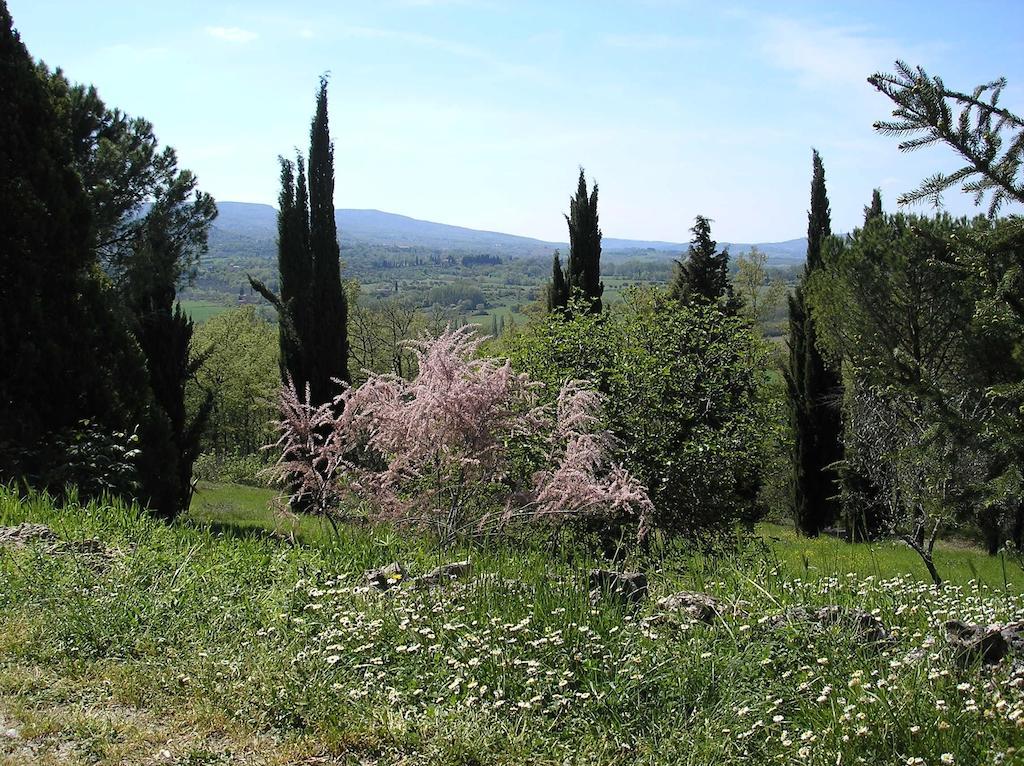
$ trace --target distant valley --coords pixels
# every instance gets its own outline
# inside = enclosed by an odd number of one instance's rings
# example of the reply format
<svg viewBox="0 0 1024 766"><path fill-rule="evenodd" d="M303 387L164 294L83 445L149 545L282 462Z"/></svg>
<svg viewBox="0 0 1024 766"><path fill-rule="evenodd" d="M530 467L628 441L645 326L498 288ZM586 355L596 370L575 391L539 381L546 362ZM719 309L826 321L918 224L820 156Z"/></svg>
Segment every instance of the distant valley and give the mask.
<svg viewBox="0 0 1024 766"><path fill-rule="evenodd" d="M527 237L420 220L406 216L376 210L340 209L335 212L343 249L358 244L375 247L400 250L406 248L479 253L512 258L548 256L556 249L566 252L569 246L564 242L549 242ZM219 213L210 236L210 257L237 255L274 257L275 253L276 209L269 205L225 201L218 203ZM635 240L605 237L603 243L606 256L611 259L641 257L676 257L687 250L687 243ZM771 265L788 266L804 261L807 239L799 238L782 242L760 243L719 243L737 254L749 251L754 244L767 255Z"/></svg>

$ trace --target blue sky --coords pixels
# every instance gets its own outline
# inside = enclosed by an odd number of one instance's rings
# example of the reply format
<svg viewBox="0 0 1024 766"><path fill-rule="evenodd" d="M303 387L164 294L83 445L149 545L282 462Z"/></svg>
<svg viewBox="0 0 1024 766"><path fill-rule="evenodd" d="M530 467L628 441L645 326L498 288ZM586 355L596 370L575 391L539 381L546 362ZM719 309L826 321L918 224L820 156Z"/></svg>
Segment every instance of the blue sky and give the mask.
<svg viewBox="0 0 1024 766"><path fill-rule="evenodd" d="M206 2L143 3L136 0L7 0L16 25L32 55L63 68L72 80L94 83L108 104L150 119L162 141L177 148L182 165L196 171L202 187L219 199L273 203L277 195L277 156L306 146L319 74L330 71L330 118L336 149L336 206L374 208L442 222L558 240L565 239L564 213L581 164L600 184L600 213L605 236L684 241L697 213L714 219L713 234L722 241L775 241L805 234L812 146L823 154L835 230L856 226L873 187L880 186L888 208L924 175L956 165L944 147L901 155L894 140L873 134L871 122L889 115L889 102L864 81L898 57L919 64L963 90L1003 74L1010 80L1004 105L1024 111L1024 2L729 2L570 0L376 0L372 2ZM959 213L971 210L970 200L951 194L947 209Z"/></svg>

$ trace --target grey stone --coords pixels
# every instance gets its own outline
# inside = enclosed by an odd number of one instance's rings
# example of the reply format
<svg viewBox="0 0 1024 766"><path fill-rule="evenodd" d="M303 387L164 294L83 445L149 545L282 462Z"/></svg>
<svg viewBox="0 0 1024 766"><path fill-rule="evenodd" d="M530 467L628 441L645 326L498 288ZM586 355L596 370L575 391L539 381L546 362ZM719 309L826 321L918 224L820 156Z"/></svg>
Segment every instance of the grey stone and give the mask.
<svg viewBox="0 0 1024 766"><path fill-rule="evenodd" d="M770 624L776 627L788 624L804 623L819 627L836 626L848 631L857 640L864 643L884 643L890 640L890 633L878 617L862 609L844 607L837 605L829 605L816 609L800 606L792 607L774 618Z"/></svg>
<svg viewBox="0 0 1024 766"><path fill-rule="evenodd" d="M999 626L986 626L970 624L957 620L951 620L943 624L947 642L953 650L955 659L962 664L969 665L979 661L984 664L997 664L1009 653L1011 645Z"/></svg>
<svg viewBox="0 0 1024 766"><path fill-rule="evenodd" d="M470 560L463 560L442 565L432 570L428 573L417 578L412 581L416 587L429 587L447 583L453 580L459 579L468 576L471 572L472 568Z"/></svg>
<svg viewBox="0 0 1024 766"><path fill-rule="evenodd" d="M657 609L666 616L671 616L683 613L694 620L710 624L714 623L717 618L726 614L734 614L734 610L719 600L705 593L686 591L682 591L660 598L656 604Z"/></svg>
<svg viewBox="0 0 1024 766"><path fill-rule="evenodd" d="M398 562L393 562L385 566L377 569L368 570L365 575L368 584L373 588L379 591L386 591L401 584L404 580L406 575L406 571L403 565Z"/></svg>

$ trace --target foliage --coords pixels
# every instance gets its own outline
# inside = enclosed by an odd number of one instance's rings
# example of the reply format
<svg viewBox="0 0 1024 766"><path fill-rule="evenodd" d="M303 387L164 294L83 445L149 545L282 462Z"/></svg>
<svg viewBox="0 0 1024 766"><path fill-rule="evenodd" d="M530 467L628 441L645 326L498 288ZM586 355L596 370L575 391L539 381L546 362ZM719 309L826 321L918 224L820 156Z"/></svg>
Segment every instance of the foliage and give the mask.
<svg viewBox="0 0 1024 766"><path fill-rule="evenodd" d="M296 545L264 529L234 523L229 510L210 514L211 524L156 524L121 504L61 504L0 489L0 524L46 523L72 544L95 540L120 553L112 567L84 567L82 558L15 549L0 558L0 660L5 670L5 725L24 732L22 741L5 736L0 752L16 754L29 736L34 758L66 763L70 751L101 763L150 764L158 746L183 763L222 763L254 758L279 762L361 758L386 764L575 763L734 765L755 763L892 764L919 758L928 764L1018 763L1024 701L1017 668L960 666L943 643L941 623L950 618L986 623L1016 619L1024 608L1019 569L1004 587L997 561L959 547L959 583L937 592L912 574L918 564L890 546L848 546L825 536L812 541L775 527L767 544L727 558L679 555L651 576L651 596L636 615L609 603L590 604L587 589L588 558L568 559L512 540L486 550L459 548L452 556L473 555L474 575L441 588L397 588L384 599L367 594L363 571L397 559L413 577L437 566L437 551L415 536L353 527ZM797 621L774 629L771 624L792 607L818 608L828 603L870 611L892 629L892 644L865 646L841 629L821 629ZM714 623L657 624L654 601L681 589L704 591L745 614L725 614ZM68 708L67 700L89 699L88 717Z"/></svg>
<svg viewBox="0 0 1024 766"><path fill-rule="evenodd" d="M685 261L675 260L675 272L669 290L671 296L685 304L692 305L704 304L719 305L728 313L736 314L740 307L728 275L729 254L727 248L717 253L717 242L711 239L710 221L706 217L698 215L691 230L693 235Z"/></svg>
<svg viewBox="0 0 1024 766"><path fill-rule="evenodd" d="M977 221L973 231L958 231L956 238L933 243L935 265L974 291L976 299L967 366L981 382L982 406L945 407L946 391L940 384L925 386L943 427L954 433L959 443L987 454L990 460L982 512L991 553L999 548L1001 534L1007 534L1019 549L1024 538L1024 509L1017 490L1024 465L1024 453L1020 449L1022 391L1021 343L1024 314L1022 269L1024 235L1020 219L1015 217L985 225ZM948 89L941 79L897 60L895 74L876 73L868 81L896 104L893 121L878 121L874 127L884 134L910 137L899 145L904 151L944 142L967 163L952 174L938 173L924 180L918 189L899 198L903 201L930 200L938 205L944 192L958 184L979 204L990 194L989 215L994 216L1006 202L1024 202L1020 171L1024 147L1024 120L997 105L1006 80L1001 78L975 88L970 94Z"/></svg>
<svg viewBox="0 0 1024 766"><path fill-rule="evenodd" d="M565 268L561 267L558 255L554 257L553 269L558 269L559 274L554 276L549 288L551 307L571 308L573 300L577 300L580 308L593 313L600 313L602 309L601 297L605 287L601 279L601 234L597 209L598 187L595 182L589 195L584 171L581 166L576 195L570 199L570 212L565 217L569 231L570 254Z"/></svg>
<svg viewBox="0 0 1024 766"><path fill-rule="evenodd" d="M769 271L767 255L754 245L748 253L740 255L737 259L737 273L733 280L733 285L737 300L741 306L740 313L763 332L786 294L786 285L776 277L772 277Z"/></svg>
<svg viewBox="0 0 1024 766"><path fill-rule="evenodd" d="M193 470L193 476L198 481L240 484L259 487L266 486L265 473L268 466L265 456L253 453L222 453L204 452L197 457Z"/></svg>
<svg viewBox="0 0 1024 766"><path fill-rule="evenodd" d="M606 423L622 444L624 465L648 488L654 505L655 527L670 535L705 536L715 530L730 529L736 521L755 519L761 512L756 503L762 449L767 433L760 367L764 349L742 321L711 307L685 307L654 290L634 290L605 317L572 310L568 319L546 319L507 337L508 354L515 367L546 383L549 397L565 380L583 379L606 396Z"/></svg>
<svg viewBox="0 0 1024 766"><path fill-rule="evenodd" d="M822 244L830 235L830 212L823 165L816 149L812 157L811 207L808 216L808 246L805 272L801 283L789 297L789 362L785 372L789 396L793 437L792 514L797 525L804 534L817 535L839 516L837 464L843 457L842 427L839 403L842 397L840 377L827 366L819 348L816 321L809 309L803 284L823 267Z"/></svg>
<svg viewBox="0 0 1024 766"><path fill-rule="evenodd" d="M190 171L178 169L176 152L170 147L160 147L150 122L107 107L94 87L70 83L59 69L51 73L42 63L38 70L48 88L56 108L64 141L71 148L74 167L82 180L92 211L93 247L106 271L120 284L126 271L137 266L155 232L175 254L172 273L159 273L159 280L169 280L172 286L192 278L200 256L206 252L209 228L218 211L211 195L197 191L197 179Z"/></svg>
<svg viewBox="0 0 1024 766"><path fill-rule="evenodd" d="M486 305L486 300L483 293L478 286L462 281L457 281L452 283L440 285L431 288L427 294L426 301L429 305L452 306L460 305L469 308Z"/></svg>
<svg viewBox="0 0 1024 766"><path fill-rule="evenodd" d="M1006 202L1024 202L1024 176L1021 169L1024 161L1024 119L998 105L998 101L1007 83L1005 77L977 86L970 94L949 89L940 77L930 77L921 66L914 68L897 59L894 74L877 73L868 78L868 82L894 102L893 120L877 121L874 126L881 134L906 137L898 147L904 152L939 143L947 144L966 161L966 165L950 174L937 173L925 179L918 188L901 196L900 204L929 200L938 206L943 193L956 186L974 196L975 204L981 204L986 194L992 194L988 212L993 217Z"/></svg>
<svg viewBox="0 0 1024 766"><path fill-rule="evenodd" d="M638 537L645 536L650 502L642 486L610 459L611 436L593 431L601 397L572 382L562 386L555 419L534 403L536 384L506 363L472 358L482 342L468 326L414 344L417 374L411 380L371 373L362 386L345 388L332 404L313 406L290 383L281 390L280 437L274 446L282 453L273 476L282 483L294 485L291 501L325 514L336 513L349 493L369 503L371 518L432 529L445 545L464 535L496 532L512 521L524 519L560 522L596 513L635 513L640 519Z"/></svg>
<svg viewBox="0 0 1024 766"><path fill-rule="evenodd" d="M350 369L351 380L362 383L368 372L383 373L389 372L399 377L410 377L415 371L415 355L409 347L408 342L421 335L426 328L427 318L406 299L396 297L380 300L360 300L360 289L358 284L350 283L348 300L350 308L349 325Z"/></svg>
<svg viewBox="0 0 1024 766"><path fill-rule="evenodd" d="M218 314L196 328L192 341L192 355L204 359L189 393L190 408L194 411L201 406L208 392L213 395L211 412L203 433L203 450L220 454L237 453L243 455L258 452L268 439L274 414L274 401L280 381L278 369L278 344L276 328L257 314L254 306L241 306Z"/></svg>
<svg viewBox="0 0 1024 766"><path fill-rule="evenodd" d="M61 469L60 455L49 448L58 434L70 434L83 419L109 434L128 433L141 422L149 403L146 370L138 348L115 309L116 299L99 270L95 253L91 248L90 202L75 169L72 153L61 130L57 110L35 66L14 30L5 4L0 4L0 110L5 116L5 129L0 131L0 303L0 463L0 479L49 476Z"/></svg>
<svg viewBox="0 0 1024 766"><path fill-rule="evenodd" d="M569 300L569 289L560 257L560 253L556 250L552 257L552 279L546 289L546 308L549 313L557 309L567 309Z"/></svg>
<svg viewBox="0 0 1024 766"><path fill-rule="evenodd" d="M347 331L348 305L340 274L340 256L334 212L334 181L333 148L329 135L326 78L321 78L315 115L311 123L308 188L302 157L297 160L297 176L292 162L281 159L281 189L278 218L278 261L281 295L276 295L263 282L250 278L250 284L274 306L278 314L281 352L280 359L282 380L293 380L304 394L307 389L314 405L332 401L335 380L349 380Z"/></svg>

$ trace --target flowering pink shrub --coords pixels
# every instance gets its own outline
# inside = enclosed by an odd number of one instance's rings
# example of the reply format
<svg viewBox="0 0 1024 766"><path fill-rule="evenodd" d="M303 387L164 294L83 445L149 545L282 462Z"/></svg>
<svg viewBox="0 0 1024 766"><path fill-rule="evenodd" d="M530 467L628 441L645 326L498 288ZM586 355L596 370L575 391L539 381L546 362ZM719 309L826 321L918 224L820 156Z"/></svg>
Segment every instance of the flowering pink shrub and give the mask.
<svg viewBox="0 0 1024 766"><path fill-rule="evenodd" d="M564 384L554 413L537 405L536 389L541 385L512 370L508 362L475 357L482 340L467 326L412 344L419 373L410 381L391 375L371 374L363 385L343 389L332 405L309 406L292 384L281 388L277 447L282 454L271 473L292 492L290 500L324 514L334 514L349 495L364 501L372 519L433 528L445 543L460 535L490 531L520 520L540 520L558 523L590 514L635 514L641 536L647 531L652 506L645 488L612 459L612 435L598 427L602 396L578 381ZM531 454L532 470L511 455Z"/></svg>

